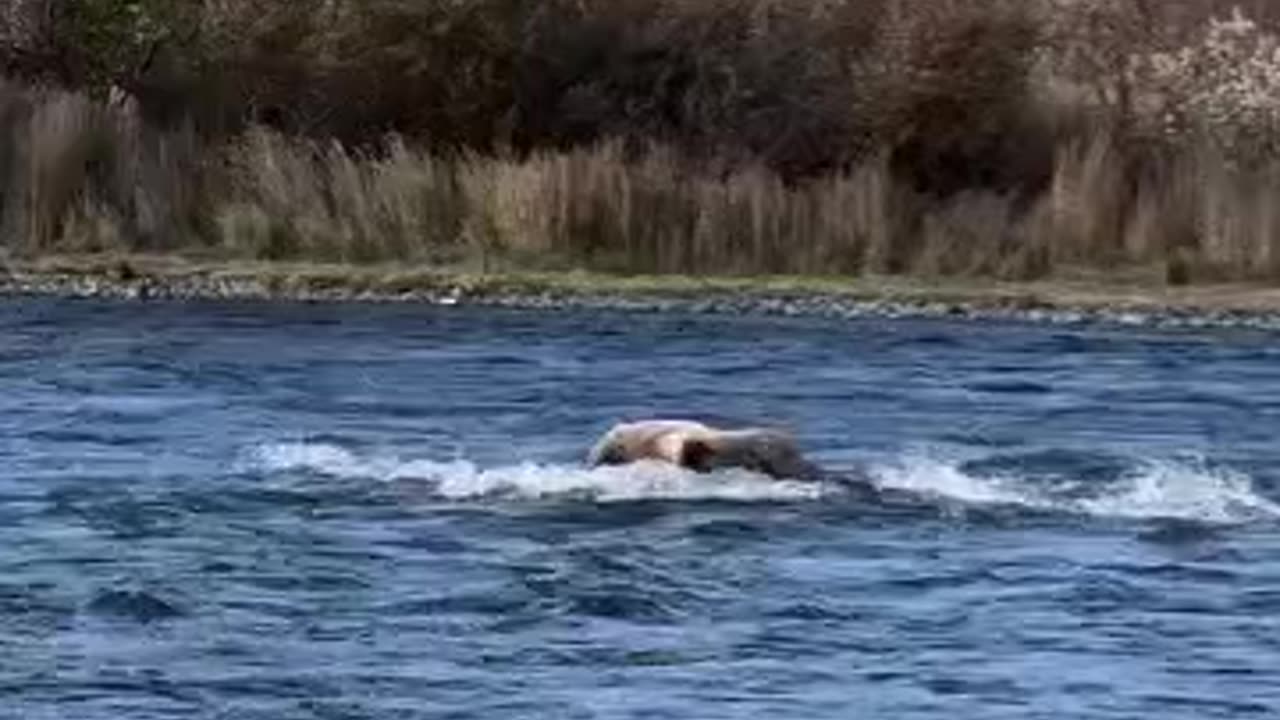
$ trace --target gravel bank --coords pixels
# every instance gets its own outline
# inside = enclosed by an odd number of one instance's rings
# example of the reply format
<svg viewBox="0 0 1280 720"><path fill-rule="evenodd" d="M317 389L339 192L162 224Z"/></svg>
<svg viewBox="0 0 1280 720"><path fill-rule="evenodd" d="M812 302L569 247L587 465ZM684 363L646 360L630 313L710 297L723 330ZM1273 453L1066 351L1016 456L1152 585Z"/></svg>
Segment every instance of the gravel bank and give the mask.
<svg viewBox="0 0 1280 720"><path fill-rule="evenodd" d="M301 276L267 272L225 273L202 271L143 273L116 268L80 270L14 269L0 270L0 295L107 299L143 301L255 301L417 303L452 306L465 305L554 310L589 309L653 313L746 314L848 318L938 318L1016 321L1058 325L1096 324L1156 328L1234 328L1280 331L1280 307L1235 307L1222 303L1169 303L1132 295L1097 296L1081 301L1044 297L1031 293L974 293L959 299L917 291L905 296L875 288L840 292L818 289L779 289L768 287L624 287L614 292L598 280L585 287L575 283L523 278L507 283L500 275L480 281L443 274L417 275L409 281L383 278L371 283L368 276Z"/></svg>

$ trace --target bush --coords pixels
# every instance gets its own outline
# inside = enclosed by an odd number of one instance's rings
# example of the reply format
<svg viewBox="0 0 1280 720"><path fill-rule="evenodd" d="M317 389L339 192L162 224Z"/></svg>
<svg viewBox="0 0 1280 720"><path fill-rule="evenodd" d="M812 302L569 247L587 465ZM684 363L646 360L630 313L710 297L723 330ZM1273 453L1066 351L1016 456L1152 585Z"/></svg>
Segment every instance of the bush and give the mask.
<svg viewBox="0 0 1280 720"><path fill-rule="evenodd" d="M926 5L901 1L887 18L879 37L885 38L872 61L887 75L877 83L883 99L870 109L873 123L880 129L878 143L893 148L895 168L917 188L944 195L975 188L1038 190L1046 184L1052 164L1053 140L1046 120L1038 114L1029 80L1041 34L1037 20L1024 3L987 0L959 0Z"/></svg>
<svg viewBox="0 0 1280 720"><path fill-rule="evenodd" d="M1257 23L1244 16L1237 8L1228 20L1211 19L1201 35L1184 47L1151 56L1152 80L1161 95L1156 121L1164 135L1174 142L1185 144L1189 138L1206 138L1228 157L1238 161L1274 157L1280 149L1280 37L1264 31Z"/></svg>
<svg viewBox="0 0 1280 720"><path fill-rule="evenodd" d="M468 0L304 0L191 4L177 0L28 0L54 9L39 23L13 23L3 54L11 71L105 97L114 90L132 96L145 120L170 129L189 125L210 135L233 134L254 123L317 139L370 147L391 131L439 151L565 149L621 137L633 148L656 142L677 148L688 158L729 169L761 161L791 180L849 167L884 146L900 147L895 164L921 184L951 190L968 183L1009 184L1027 153L1009 153L1010 140L1031 128L1025 84L1036 36L1032 16L1010 0L955 0L939 6L900 0L730 0Z"/></svg>

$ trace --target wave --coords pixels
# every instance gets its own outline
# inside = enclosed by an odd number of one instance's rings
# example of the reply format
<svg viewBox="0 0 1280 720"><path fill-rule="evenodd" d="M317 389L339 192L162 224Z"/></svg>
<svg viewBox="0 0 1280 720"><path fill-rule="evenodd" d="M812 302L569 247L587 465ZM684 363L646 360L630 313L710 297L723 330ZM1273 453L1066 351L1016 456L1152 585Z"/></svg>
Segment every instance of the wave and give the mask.
<svg viewBox="0 0 1280 720"><path fill-rule="evenodd" d="M323 444L279 444L259 447L253 454L252 465L268 473L298 471L349 479L373 479L385 481L422 481L431 484L434 493L443 499L462 500L501 497L533 499L584 497L599 502L621 502L643 500L713 500L755 502L811 500L839 490L835 485L806 482L781 482L747 471L726 471L705 476L661 463L649 462L591 469L553 464L528 463L484 469L469 461L400 460L388 457L362 457L340 447Z"/></svg>
<svg viewBox="0 0 1280 720"><path fill-rule="evenodd" d="M597 502L623 502L643 500L711 500L743 502L797 502L837 498L848 490L841 482L780 482L752 472L731 470L702 475L654 462L591 469L566 465L529 463L483 468L469 461L404 460L393 456L364 456L330 443L283 443L257 446L249 456L251 469L270 475L293 473L350 480L409 481L426 483L434 495L446 500L471 500L497 497L519 499L582 498ZM1280 518L1280 505L1258 493L1249 475L1232 469L1212 466L1202 460L1137 460L1105 482L1094 477L1065 477L1052 486L1028 471L1019 472L1016 463L1007 463L1001 472L977 472L970 463L927 453L914 453L869 464L866 469L871 485L880 490L904 492L950 504L1020 506L1035 510L1124 519L1172 519L1216 523L1236 523Z"/></svg>
<svg viewBox="0 0 1280 720"><path fill-rule="evenodd" d="M1201 459L1139 459L1105 482L1098 478L1083 479L1067 476L1054 485L1039 482L1040 478L1015 471L987 474L968 471L964 462L921 453L875 465L875 482L879 487L911 492L944 500L979 505L1015 505L1037 510L1119 519L1167 519L1229 524L1280 518L1280 505L1258 493L1250 475L1230 468L1215 467Z"/></svg>

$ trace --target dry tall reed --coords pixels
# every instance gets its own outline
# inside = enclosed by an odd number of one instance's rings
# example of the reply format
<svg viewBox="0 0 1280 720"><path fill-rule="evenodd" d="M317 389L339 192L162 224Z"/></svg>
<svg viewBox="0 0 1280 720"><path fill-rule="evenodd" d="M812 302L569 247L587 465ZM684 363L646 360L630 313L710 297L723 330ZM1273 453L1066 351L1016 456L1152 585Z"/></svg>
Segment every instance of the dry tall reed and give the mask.
<svg viewBox="0 0 1280 720"><path fill-rule="evenodd" d="M289 137L260 127L227 141L201 139L191 132L152 130L127 108L98 104L75 93L0 90L0 173L4 248L11 254L96 251L197 251L231 258L382 262L474 267L485 270L585 268L627 273L864 275L890 273L1026 279L1077 269L1146 268L1176 282L1280 278L1280 160L1240 166L1210 142L1135 169L1107 133L1060 143L1052 180L1042 192L1027 195L979 188L943 196L922 191L894 172L886 150L847 170L800 181L787 181L763 164L742 164L714 173L661 145L641 151L615 143L515 156L469 154L433 155L392 136L375 151Z"/></svg>

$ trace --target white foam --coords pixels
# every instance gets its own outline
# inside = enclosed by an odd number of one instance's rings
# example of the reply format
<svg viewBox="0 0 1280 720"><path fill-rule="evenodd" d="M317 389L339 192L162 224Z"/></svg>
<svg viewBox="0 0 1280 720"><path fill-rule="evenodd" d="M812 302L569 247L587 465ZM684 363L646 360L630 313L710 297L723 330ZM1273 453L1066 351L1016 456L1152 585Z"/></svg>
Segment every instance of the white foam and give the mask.
<svg viewBox="0 0 1280 720"><path fill-rule="evenodd" d="M759 502L812 500L839 494L841 487L833 484L779 481L747 471L724 471L702 475L661 463L647 462L591 469L576 466L528 463L482 469L470 461L406 460L386 455L362 456L332 444L286 443L258 446L250 456L251 467L267 473L301 471L332 478L386 481L423 481L440 497L454 501L498 496L531 499L580 497L601 503L657 499ZM882 488L903 490L953 503L977 505L1004 504L1044 510L1114 518L1166 518L1218 523L1234 523L1262 519L1280 519L1280 505L1255 492L1250 476L1227 468L1211 467L1199 460L1147 460L1137 462L1131 473L1092 496L1063 499L1014 474L999 476L978 476L964 473L961 460L919 451L871 465L872 483Z"/></svg>
<svg viewBox="0 0 1280 720"><path fill-rule="evenodd" d="M661 463L642 462L629 465L590 469L579 467L530 463L483 469L468 461L439 462L424 460L402 460L392 457L363 457L329 444L271 444L256 449L250 463L265 472L305 471L333 477L374 479L384 481L420 480L432 484L435 493L444 499L459 500L499 496L535 499L562 497L585 497L601 503L651 499L718 500L749 502L811 500L836 490L832 487L817 483L777 481L751 472L733 471L699 474Z"/></svg>
<svg viewBox="0 0 1280 720"><path fill-rule="evenodd" d="M1028 497L1017 488L1015 479L975 477L960 471L959 461L939 459L931 456L913 454L899 460L891 460L873 465L871 473L877 486L908 491L919 494L976 504L1028 504Z"/></svg>
<svg viewBox="0 0 1280 720"><path fill-rule="evenodd" d="M1247 474L1224 468L1209 468L1202 462L1147 461L1140 471L1130 476L1121 491L1079 502L1083 510L1096 515L1137 518L1150 517L1179 518L1224 523L1280 517L1280 505L1258 494L1253 487L1252 479Z"/></svg>
<svg viewBox="0 0 1280 720"><path fill-rule="evenodd" d="M1280 519L1280 505L1257 493L1249 475L1231 469L1210 467L1201 460L1142 460L1123 478L1093 497L1067 500L1051 496L1017 475L977 476L966 474L958 461L914 453L902 459L876 465L872 471L878 485L971 504L1009 504L1044 510L1082 514L1099 517L1141 519L1145 518L1178 519L1215 523L1236 523L1264 519Z"/></svg>

